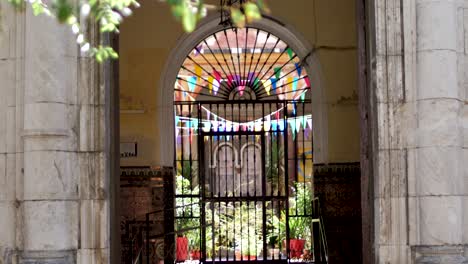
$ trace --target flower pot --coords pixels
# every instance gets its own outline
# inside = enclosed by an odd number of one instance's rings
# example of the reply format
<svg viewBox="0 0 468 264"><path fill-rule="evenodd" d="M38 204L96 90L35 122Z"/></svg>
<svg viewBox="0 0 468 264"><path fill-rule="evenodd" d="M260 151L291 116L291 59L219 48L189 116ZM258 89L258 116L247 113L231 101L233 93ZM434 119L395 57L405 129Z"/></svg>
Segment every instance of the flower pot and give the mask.
<svg viewBox="0 0 468 264"><path fill-rule="evenodd" d="M184 262L186 259L187 261L188 249L188 238L186 237L177 237L176 240L176 261L179 262Z"/></svg>
<svg viewBox="0 0 468 264"><path fill-rule="evenodd" d="M257 258L257 256L245 255L243 255L243 260L256 260Z"/></svg>
<svg viewBox="0 0 468 264"><path fill-rule="evenodd" d="M190 254L191 255L191 259L194 260L199 260L201 255L201 254L200 250L192 250Z"/></svg>
<svg viewBox="0 0 468 264"><path fill-rule="evenodd" d="M290 257L293 258L300 258L302 254L306 240L302 239L290 239Z"/></svg>
<svg viewBox="0 0 468 264"><path fill-rule="evenodd" d="M241 252L238 250L236 250L235 253L235 259L237 260L241 260Z"/></svg>
<svg viewBox="0 0 468 264"><path fill-rule="evenodd" d="M276 260L280 259L280 249L278 248L270 248L269 251L269 255L270 259L274 259Z"/></svg>

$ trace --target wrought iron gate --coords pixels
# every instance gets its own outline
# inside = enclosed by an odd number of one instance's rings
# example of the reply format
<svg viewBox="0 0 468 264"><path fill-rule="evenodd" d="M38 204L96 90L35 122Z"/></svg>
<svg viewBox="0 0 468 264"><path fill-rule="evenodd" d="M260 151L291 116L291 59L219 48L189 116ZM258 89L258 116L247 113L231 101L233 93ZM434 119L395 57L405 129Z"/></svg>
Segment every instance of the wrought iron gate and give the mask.
<svg viewBox="0 0 468 264"><path fill-rule="evenodd" d="M309 98L310 82L300 59L286 43L270 33L254 28L232 29L217 31L200 42L188 56L181 68L174 88L175 132L176 151L175 156L175 231L176 235L175 258L177 262L192 261L224 263L247 261L282 263L294 259L305 262L326 263L326 245L318 213L317 201L313 196L312 165L312 125L311 106Z"/></svg>

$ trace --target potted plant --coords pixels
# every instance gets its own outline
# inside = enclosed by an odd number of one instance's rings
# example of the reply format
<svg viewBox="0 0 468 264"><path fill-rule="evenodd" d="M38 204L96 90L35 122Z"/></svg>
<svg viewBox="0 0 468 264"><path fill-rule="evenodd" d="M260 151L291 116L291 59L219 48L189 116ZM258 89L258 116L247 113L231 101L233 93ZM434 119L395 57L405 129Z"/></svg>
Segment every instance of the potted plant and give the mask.
<svg viewBox="0 0 468 264"><path fill-rule="evenodd" d="M253 234L249 237L243 237L243 239L241 239L241 247L242 259L245 260L256 260L262 248L261 241L260 241L256 238L254 234Z"/></svg>
<svg viewBox="0 0 468 264"><path fill-rule="evenodd" d="M312 212L312 203L313 195L311 186L307 183L302 182L298 182L294 184L295 188L295 193L294 202L292 207L290 207L289 227L290 237L290 248L291 258L301 258L303 253L306 242L306 238L311 238Z"/></svg>
<svg viewBox="0 0 468 264"><path fill-rule="evenodd" d="M289 217L286 217L286 212L282 210L279 217L275 215L272 217L270 225L279 228L278 236L278 240L282 241L283 249L286 249L286 221L288 221L289 231L289 240L290 258L300 258L303 253L307 241L306 238L310 238L311 230L312 218L307 216L312 214L312 194L310 186L304 183L295 183L295 196L290 199Z"/></svg>
<svg viewBox="0 0 468 264"><path fill-rule="evenodd" d="M199 230L194 230L191 232L188 233L187 236L189 240L190 252L190 256L192 260L199 260L201 255L200 248L200 235L198 231Z"/></svg>
<svg viewBox="0 0 468 264"><path fill-rule="evenodd" d="M280 259L280 250L278 244L279 246L279 235L277 234L272 234L267 237L268 241L268 244L269 258L274 259Z"/></svg>
<svg viewBox="0 0 468 264"><path fill-rule="evenodd" d="M176 198L176 231L177 235L176 242L176 262L183 262L188 259L188 253L189 239L186 234L196 233L196 229L188 230L187 229L195 228L199 225L199 221L197 217L199 214L200 209L198 203L197 205L198 198ZM190 188L190 181L181 175L176 176L176 194L186 194L184 195L198 194L199 190L198 187ZM195 238L193 235L191 239Z"/></svg>

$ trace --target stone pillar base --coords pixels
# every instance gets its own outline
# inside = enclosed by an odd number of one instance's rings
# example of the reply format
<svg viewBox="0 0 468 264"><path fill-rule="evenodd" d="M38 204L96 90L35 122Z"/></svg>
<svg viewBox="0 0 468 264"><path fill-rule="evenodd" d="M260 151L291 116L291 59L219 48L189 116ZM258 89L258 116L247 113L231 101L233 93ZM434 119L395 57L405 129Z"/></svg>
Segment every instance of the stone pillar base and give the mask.
<svg viewBox="0 0 468 264"><path fill-rule="evenodd" d="M466 256L468 246L416 246L412 247L413 263L418 264L468 264L468 259Z"/></svg>
<svg viewBox="0 0 468 264"><path fill-rule="evenodd" d="M52 251L48 251L24 251L20 254L19 259L19 264L76 264L76 251L74 250Z"/></svg>

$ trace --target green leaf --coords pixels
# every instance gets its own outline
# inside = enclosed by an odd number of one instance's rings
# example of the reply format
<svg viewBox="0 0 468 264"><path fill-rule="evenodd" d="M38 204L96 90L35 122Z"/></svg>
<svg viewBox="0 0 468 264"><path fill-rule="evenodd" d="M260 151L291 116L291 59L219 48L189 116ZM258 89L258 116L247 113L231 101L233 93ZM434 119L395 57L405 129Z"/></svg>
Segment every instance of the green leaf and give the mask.
<svg viewBox="0 0 468 264"><path fill-rule="evenodd" d="M261 14L259 9L257 5L251 2L247 2L249 3L244 4L244 10L247 21L250 22L254 20L258 20L261 19Z"/></svg>
<svg viewBox="0 0 468 264"><path fill-rule="evenodd" d="M239 9L237 8L232 7L231 10L231 17L233 22L236 26L241 28L245 26L245 17Z"/></svg>
<svg viewBox="0 0 468 264"><path fill-rule="evenodd" d="M42 4L38 2L33 2L31 5L33 12L34 15L36 16L43 13L44 12L44 8Z"/></svg>
<svg viewBox="0 0 468 264"><path fill-rule="evenodd" d="M55 0L52 5L52 8L55 12L56 17L59 22L62 23L66 22L73 13L73 8L71 4L66 0Z"/></svg>
<svg viewBox="0 0 468 264"><path fill-rule="evenodd" d="M183 27L186 32L190 32L194 31L196 24L196 15L192 13L192 12L188 7L184 7L184 13L182 19L182 21Z"/></svg>

